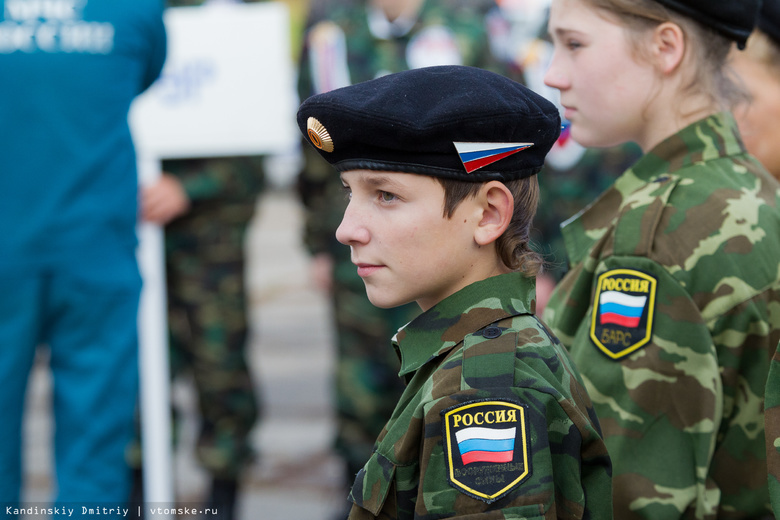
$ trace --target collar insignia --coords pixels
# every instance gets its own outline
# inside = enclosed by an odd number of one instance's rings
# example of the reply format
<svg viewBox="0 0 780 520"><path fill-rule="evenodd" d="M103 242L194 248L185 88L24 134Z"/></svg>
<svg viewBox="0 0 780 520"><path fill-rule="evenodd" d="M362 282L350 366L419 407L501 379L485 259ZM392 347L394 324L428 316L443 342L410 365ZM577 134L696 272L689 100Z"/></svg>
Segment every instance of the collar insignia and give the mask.
<svg viewBox="0 0 780 520"><path fill-rule="evenodd" d="M507 143L453 142L467 173L471 173L479 169L496 162L504 158L533 146L533 143Z"/></svg>

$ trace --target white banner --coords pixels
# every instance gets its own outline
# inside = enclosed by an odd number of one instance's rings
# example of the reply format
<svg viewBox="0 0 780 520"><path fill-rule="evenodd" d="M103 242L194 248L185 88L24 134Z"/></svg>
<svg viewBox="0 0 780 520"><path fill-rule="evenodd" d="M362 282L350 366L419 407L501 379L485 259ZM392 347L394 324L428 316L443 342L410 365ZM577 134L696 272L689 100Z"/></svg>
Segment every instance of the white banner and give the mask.
<svg viewBox="0 0 780 520"><path fill-rule="evenodd" d="M180 7L166 9L165 23L168 34L168 56L161 78L132 105L130 120L136 145L143 155L161 158L182 158L266 154L289 150L296 145L298 132L295 122L297 106L290 42L289 13L286 5L278 2L251 4L214 3L199 7Z"/></svg>

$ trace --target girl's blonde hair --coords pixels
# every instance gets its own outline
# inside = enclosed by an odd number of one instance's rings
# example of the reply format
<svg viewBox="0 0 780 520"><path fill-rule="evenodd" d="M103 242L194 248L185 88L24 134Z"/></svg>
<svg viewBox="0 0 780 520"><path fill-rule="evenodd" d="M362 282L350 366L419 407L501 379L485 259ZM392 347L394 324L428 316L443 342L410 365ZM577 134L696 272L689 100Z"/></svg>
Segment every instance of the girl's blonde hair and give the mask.
<svg viewBox="0 0 780 520"><path fill-rule="evenodd" d="M728 64L728 56L733 44L731 40L712 29L691 18L666 7L655 0L582 0L595 8L601 10L629 30L631 45L638 58L647 58L642 47L642 37L660 24L668 22L676 24L683 32L686 42L686 50L693 68L689 73L684 89L686 93L706 95L716 105L728 110L747 99L747 93L736 78L736 75Z"/></svg>
<svg viewBox="0 0 780 520"><path fill-rule="evenodd" d="M540 195L537 175L522 179L503 182L509 189L513 196L514 204L513 216L507 229L496 241L497 252L503 263L509 268L515 271L520 271L529 276L535 276L544 271L544 261L541 255L531 249L531 240L532 222L537 210ZM484 183L459 181L455 180L437 178L444 188L445 195L443 212L445 218L452 218L455 210L466 197L475 197Z"/></svg>

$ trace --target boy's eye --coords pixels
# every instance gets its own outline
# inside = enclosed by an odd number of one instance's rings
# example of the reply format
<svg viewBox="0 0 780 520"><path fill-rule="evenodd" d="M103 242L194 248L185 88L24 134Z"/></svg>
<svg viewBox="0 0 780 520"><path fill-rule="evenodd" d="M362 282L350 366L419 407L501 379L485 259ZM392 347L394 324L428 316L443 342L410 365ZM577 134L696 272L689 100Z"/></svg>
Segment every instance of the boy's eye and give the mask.
<svg viewBox="0 0 780 520"><path fill-rule="evenodd" d="M342 192L345 199L349 200L352 198L352 194L351 189L348 185L344 184L343 186L342 184Z"/></svg>
<svg viewBox="0 0 780 520"><path fill-rule="evenodd" d="M566 47L571 50L575 50L581 47L582 47L582 45L579 41L575 40L568 40L566 43Z"/></svg>
<svg viewBox="0 0 780 520"><path fill-rule="evenodd" d="M380 197L383 202L390 202L396 199L395 195L389 192L384 191L380 191Z"/></svg>

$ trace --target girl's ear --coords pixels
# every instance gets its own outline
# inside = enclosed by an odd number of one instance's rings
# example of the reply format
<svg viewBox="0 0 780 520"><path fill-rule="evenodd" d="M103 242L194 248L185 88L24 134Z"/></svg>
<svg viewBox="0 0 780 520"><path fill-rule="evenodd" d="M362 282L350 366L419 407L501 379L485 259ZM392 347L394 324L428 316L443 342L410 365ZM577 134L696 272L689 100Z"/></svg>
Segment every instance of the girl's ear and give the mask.
<svg viewBox="0 0 780 520"><path fill-rule="evenodd" d="M684 34L679 25L671 22L664 22L656 27L653 32L652 41L652 46L653 54L661 72L665 75L670 75L676 70L682 62L685 54L686 39Z"/></svg>
<svg viewBox="0 0 780 520"><path fill-rule="evenodd" d="M514 210L514 198L508 187L500 181L490 181L484 185L477 196L481 213L481 217L475 230L475 240L478 245L483 246L493 243L505 232L511 221Z"/></svg>

